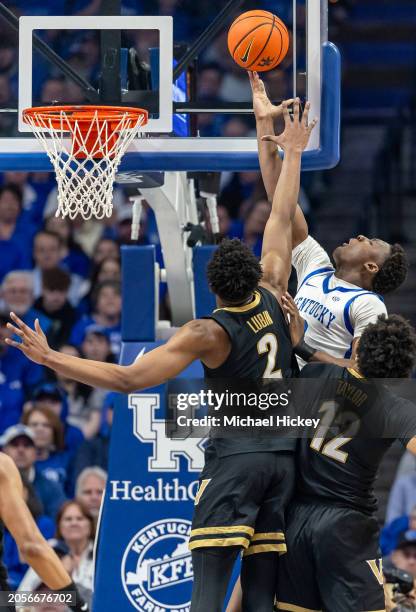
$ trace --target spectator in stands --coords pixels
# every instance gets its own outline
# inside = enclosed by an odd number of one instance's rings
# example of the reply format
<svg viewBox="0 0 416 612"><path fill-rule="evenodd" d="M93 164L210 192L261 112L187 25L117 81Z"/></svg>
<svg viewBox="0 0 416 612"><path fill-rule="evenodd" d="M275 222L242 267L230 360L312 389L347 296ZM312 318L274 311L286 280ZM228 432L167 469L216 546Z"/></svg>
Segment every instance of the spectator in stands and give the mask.
<svg viewBox="0 0 416 612"><path fill-rule="evenodd" d="M114 404L119 394L111 392L105 397L103 408L103 426L97 435L90 440L86 440L79 448L75 456L73 464L73 474L76 479L86 468L92 465L100 467L104 470L108 469L109 444L111 432L113 416Z"/></svg>
<svg viewBox="0 0 416 612"><path fill-rule="evenodd" d="M23 218L22 214L23 198L20 188L14 185L6 185L0 188L0 255L3 255L6 261L1 263L0 270L3 276L15 266L19 269L31 267L31 250L35 228ZM21 253L18 259L16 253Z"/></svg>
<svg viewBox="0 0 416 612"><path fill-rule="evenodd" d="M101 424L102 413L103 395L100 389L96 389L77 382L72 379L63 377L56 375L56 379L60 387L65 391L68 408L67 422L71 425L75 426L82 431L85 438L89 439L95 436ZM58 350L64 354L81 357L81 353L74 345L66 344L61 346ZM108 346L108 339L106 345Z"/></svg>
<svg viewBox="0 0 416 612"><path fill-rule="evenodd" d="M120 259L120 248L118 244L115 240L108 238L101 238L98 242L92 256L92 264L94 267L99 265L104 259L109 258Z"/></svg>
<svg viewBox="0 0 416 612"><path fill-rule="evenodd" d="M97 520L99 515L102 499L105 489L107 478L107 473L99 467L95 466L85 468L79 475L76 482L75 495L76 499L80 501L92 516Z"/></svg>
<svg viewBox="0 0 416 612"><path fill-rule="evenodd" d="M399 540L395 549L389 557L383 559L383 565L385 569L396 568L408 572L416 579L416 533L412 531L402 535L402 536Z"/></svg>
<svg viewBox="0 0 416 612"><path fill-rule="evenodd" d="M41 103L47 105L58 103L65 104L67 95L66 88L66 81L62 78L50 78L44 82L41 92Z"/></svg>
<svg viewBox="0 0 416 612"><path fill-rule="evenodd" d="M51 411L59 419L63 426L65 449L71 457L78 447L83 442L84 438L81 430L76 426L69 423L68 418L68 405L65 392L57 384L51 383L46 383L35 389L32 394L33 406L37 408L44 407Z"/></svg>
<svg viewBox="0 0 416 612"><path fill-rule="evenodd" d="M64 503L58 514L57 519L56 537L59 541L54 543L54 548L68 572L77 586L82 597L90 603L93 586L93 546L95 535L95 522L93 518L78 500L71 500ZM41 587L41 580L31 567L26 574L19 589L33 592ZM47 612L51 612L48 607Z"/></svg>
<svg viewBox="0 0 416 612"><path fill-rule="evenodd" d="M37 233L34 240L33 256L35 261L35 267L33 272L34 278L34 292L35 298L41 297L42 289L42 275L44 271L61 267L62 251L63 246L61 237L54 232L44 230ZM79 275L71 274L71 283L69 291L69 300L75 307L83 296L83 280Z"/></svg>
<svg viewBox="0 0 416 612"><path fill-rule="evenodd" d="M23 211L25 216L36 229L40 230L43 223L43 211L46 203L46 199L49 193L54 186L54 178L52 173L33 173L13 171L4 172L3 179L4 185L15 185L21 190L23 197Z"/></svg>
<svg viewBox="0 0 416 612"><path fill-rule="evenodd" d="M106 257L97 265L91 280L94 287L97 283L101 283L109 281L121 282L121 263L119 258L110 257Z"/></svg>
<svg viewBox="0 0 416 612"><path fill-rule="evenodd" d="M22 424L18 424L7 429L1 439L2 451L11 457L23 476L25 476L32 485L37 495L42 503L45 514L54 520L60 507L65 502L65 495L62 487L58 482L54 482L44 476L36 465L37 451L35 444L35 439L33 431L28 427Z"/></svg>
<svg viewBox="0 0 416 612"><path fill-rule="evenodd" d="M32 389L42 380L43 374L43 370L41 366L22 358L22 354L19 350L9 346L5 343L5 339L12 336L6 325L9 320L8 316L0 314L0 435L10 426L16 424L20 420L23 409L24 402Z"/></svg>
<svg viewBox="0 0 416 612"><path fill-rule="evenodd" d="M222 237L233 238L237 238L241 239L243 234L243 223L239 220L232 220L226 207L222 205L218 205L217 210L219 225L220 233ZM211 226L207 214L207 220L208 226L211 232Z"/></svg>
<svg viewBox="0 0 416 612"><path fill-rule="evenodd" d="M12 311L18 314L27 325L33 326L37 317L44 331L47 335L51 326L51 320L34 306L33 276L29 271L12 271L7 274L3 281L1 288L1 295L2 299L1 306L1 310L8 313Z"/></svg>
<svg viewBox="0 0 416 612"><path fill-rule="evenodd" d="M386 512L386 522L389 523L399 517L410 514L412 510L416 505L416 471L414 472L396 479L391 489Z"/></svg>
<svg viewBox="0 0 416 612"><path fill-rule="evenodd" d="M67 545L69 552L62 560L63 564L77 586L80 590L81 595L90 601L93 588L93 547L95 535L95 520L80 502L76 500L72 500L65 503L61 508L57 517L57 526L56 537L61 540Z"/></svg>
<svg viewBox="0 0 416 612"><path fill-rule="evenodd" d="M92 308L92 296L98 284L107 281L121 282L121 263L119 257L107 257L93 267L90 277L89 284L90 282L90 289L88 293L79 304L77 309L80 314L90 313Z"/></svg>
<svg viewBox="0 0 416 612"><path fill-rule="evenodd" d="M252 204L265 197L264 188L261 181L259 172L239 172L225 175L219 199L219 203L225 206L229 212L230 216L234 218L241 217L245 217L247 213L246 208L254 205Z"/></svg>
<svg viewBox="0 0 416 612"><path fill-rule="evenodd" d="M112 281L107 281L98 285L93 294L93 312L92 316L83 316L74 327L69 341L76 346L80 346L84 340L87 328L93 325L97 325L103 329L110 339L112 353L117 357L121 347L121 288L119 283Z"/></svg>
<svg viewBox="0 0 416 612"><path fill-rule="evenodd" d="M49 319L51 323L47 333L49 344L54 349L67 342L70 336L73 327L77 319L77 315L75 309L70 303L68 299L68 294L71 282L70 275L65 271L59 268L52 268L43 272L42 277L42 294L34 303L35 308Z"/></svg>
<svg viewBox="0 0 416 612"><path fill-rule="evenodd" d="M262 239L265 226L270 214L271 206L267 200L261 200L256 202L248 214L244 226L244 235L243 239L246 244L252 248L256 256L261 257Z"/></svg>
<svg viewBox="0 0 416 612"><path fill-rule="evenodd" d="M45 407L40 406L29 409L23 416L22 423L26 425L32 430L37 452L36 469L46 477L54 482L60 483L65 488L66 483L69 459L69 455L65 450L64 433L63 426L59 418L49 409Z"/></svg>
<svg viewBox="0 0 416 612"><path fill-rule="evenodd" d="M84 278L88 277L90 266L90 259L84 252L74 239L71 219L67 218L62 218L54 215L47 218L45 222L45 229L57 233L61 238L61 265L72 273Z"/></svg>

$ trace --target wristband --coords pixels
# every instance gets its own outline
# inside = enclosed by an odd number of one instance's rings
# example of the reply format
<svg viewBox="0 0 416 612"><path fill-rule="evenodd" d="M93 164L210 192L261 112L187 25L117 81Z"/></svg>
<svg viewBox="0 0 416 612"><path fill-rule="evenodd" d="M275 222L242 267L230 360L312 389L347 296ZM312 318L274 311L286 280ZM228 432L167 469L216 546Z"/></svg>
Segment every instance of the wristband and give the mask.
<svg viewBox="0 0 416 612"><path fill-rule="evenodd" d="M73 604L69 604L69 608L74 612L89 612L89 607L87 603L83 599L80 595L76 584L73 582L65 587L56 590L56 592L60 592L64 593L75 592L75 601Z"/></svg>
<svg viewBox="0 0 416 612"><path fill-rule="evenodd" d="M309 362L315 354L317 350L313 348L306 343L304 339L302 339L294 348L294 350L295 354L305 361Z"/></svg>

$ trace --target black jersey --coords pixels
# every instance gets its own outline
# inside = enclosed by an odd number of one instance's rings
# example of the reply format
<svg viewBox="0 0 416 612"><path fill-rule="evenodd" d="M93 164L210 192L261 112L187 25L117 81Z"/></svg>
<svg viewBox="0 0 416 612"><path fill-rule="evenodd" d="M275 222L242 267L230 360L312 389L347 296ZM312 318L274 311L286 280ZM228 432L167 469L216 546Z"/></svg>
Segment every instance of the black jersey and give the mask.
<svg viewBox="0 0 416 612"><path fill-rule="evenodd" d="M301 371L301 378L312 378L316 380L305 381L302 396L304 414L320 419L320 425L300 441L299 460L299 473L296 497L301 501L328 502L350 507L370 513L376 510L377 503L373 493L374 479L383 456L395 439L399 439L405 446L416 433L416 405L394 394L380 381L369 381L359 376L356 372L333 365L310 364Z"/></svg>
<svg viewBox="0 0 416 612"><path fill-rule="evenodd" d="M288 326L282 310L275 296L265 288L260 287L254 292L253 301L243 306L218 308L208 317L216 321L227 333L231 341L231 351L224 363L219 368L211 369L204 365L205 378L209 380L228 381L236 388L241 381L241 387L251 381L256 382L267 379L290 377L298 373L298 368L292 345ZM258 452L282 450L294 450L295 440L279 438L257 436L250 439L215 439L217 451L222 456L246 452Z"/></svg>

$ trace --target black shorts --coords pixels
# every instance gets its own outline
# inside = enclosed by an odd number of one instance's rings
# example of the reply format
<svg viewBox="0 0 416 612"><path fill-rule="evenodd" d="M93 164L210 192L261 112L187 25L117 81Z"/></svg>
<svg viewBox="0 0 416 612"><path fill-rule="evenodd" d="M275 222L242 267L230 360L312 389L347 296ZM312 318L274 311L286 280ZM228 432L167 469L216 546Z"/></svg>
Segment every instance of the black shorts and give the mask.
<svg viewBox="0 0 416 612"><path fill-rule="evenodd" d="M195 509L189 546L190 550L206 547L241 546L245 555L267 552L275 552L282 553L286 551L285 538L285 509L293 494L295 471L294 456L293 452L255 452L219 457L213 447L206 451L206 463L200 478L200 485L195 501Z"/></svg>
<svg viewBox="0 0 416 612"><path fill-rule="evenodd" d="M279 578L277 592L277 610L289 612L297 611L310 612L384 612L385 605L382 570L379 546L379 527L376 519L356 510L325 505L293 503L288 510L286 538L288 552L279 563Z"/></svg>

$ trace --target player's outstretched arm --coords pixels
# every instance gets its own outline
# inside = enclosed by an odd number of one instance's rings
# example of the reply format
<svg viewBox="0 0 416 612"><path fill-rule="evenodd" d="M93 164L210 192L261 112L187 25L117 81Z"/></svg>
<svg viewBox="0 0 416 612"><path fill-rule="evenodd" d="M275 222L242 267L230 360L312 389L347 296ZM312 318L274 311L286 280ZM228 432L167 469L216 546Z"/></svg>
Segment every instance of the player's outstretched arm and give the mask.
<svg viewBox="0 0 416 612"><path fill-rule="evenodd" d="M274 120L283 114L283 110L282 105L277 106L272 104L266 92L264 84L257 72L248 72L250 82L253 96L253 108L256 120L256 126L259 160L262 177L268 198L271 202L273 197L282 167L282 160L277 150L276 144L266 140L262 140L262 137L268 135L275 135ZM298 204L292 226L292 248L304 241L308 235L308 227L302 210ZM288 105L293 104L293 99L287 100Z"/></svg>
<svg viewBox="0 0 416 612"><path fill-rule="evenodd" d="M287 102L282 102L285 125L284 132L279 136L269 135L263 136L263 140L277 144L284 150L284 158L280 175L273 198L272 209L264 231L262 254L263 280L282 295L286 292L288 280L291 272L292 250L292 225L296 210L300 183L300 169L302 152L306 147L311 133L317 121L313 120L309 125L308 118L310 104L306 103L305 109L302 117L300 117L300 102L298 98L294 101L293 120L291 119Z"/></svg>
<svg viewBox="0 0 416 612"><path fill-rule="evenodd" d="M76 588L71 579L55 552L48 544L40 532L23 498L23 488L20 475L12 459L1 452L0 457L0 518L15 540L21 555L25 560L35 571L41 579L50 589L60 591L72 591ZM71 609L88 611L88 606L78 597L78 601Z"/></svg>
<svg viewBox="0 0 416 612"><path fill-rule="evenodd" d="M192 321L183 326L166 344L155 349L144 355L130 366L124 366L85 359L63 354L50 348L37 319L35 323L35 329L29 328L15 313L10 314L15 325L8 323L8 328L21 338L19 343L11 339L5 339L8 344L19 349L31 360L48 367L63 376L90 385L124 393L159 385L176 376L194 360L208 356L214 350L219 348L217 335L212 332L212 324L208 321ZM219 333L221 333L219 326L215 325Z"/></svg>

